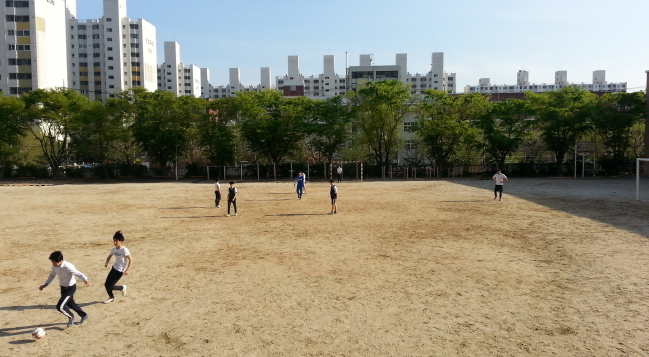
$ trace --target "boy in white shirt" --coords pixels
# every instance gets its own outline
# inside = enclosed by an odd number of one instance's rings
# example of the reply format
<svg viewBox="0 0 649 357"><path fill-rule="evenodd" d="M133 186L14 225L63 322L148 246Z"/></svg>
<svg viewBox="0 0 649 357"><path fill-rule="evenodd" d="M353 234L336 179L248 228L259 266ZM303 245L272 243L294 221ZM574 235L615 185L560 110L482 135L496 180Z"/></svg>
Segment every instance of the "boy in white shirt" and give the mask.
<svg viewBox="0 0 649 357"><path fill-rule="evenodd" d="M121 291L123 296L125 297L127 285L120 286L116 286L116 283L120 280L123 275L128 275L130 267L131 267L133 260L129 250L123 245L124 237L120 231L117 231L113 237L114 249L113 247L105 263L105 267L107 267L113 255L116 257L116 261L108 275L105 282L105 288L110 298L103 303L109 303L115 301L113 291ZM126 260L128 260L128 265L126 264Z"/></svg>
<svg viewBox="0 0 649 357"><path fill-rule="evenodd" d="M55 308L69 319L67 326L68 328L72 326L75 318L70 309L74 310L81 318L80 325L89 317L74 300L74 294L76 291L76 281L74 275L83 280L86 287L91 285L87 277L76 269L74 265L64 260L61 251L56 251L51 253L49 259L53 266L51 271L44 285L38 287L41 291L51 283L55 276L59 276L59 282L61 290L61 296Z"/></svg>
<svg viewBox="0 0 649 357"><path fill-rule="evenodd" d="M498 170L496 174L491 179L496 181L496 183L494 191L494 197L493 201L497 199L497 197L499 191L500 195L499 201L502 201L502 197L503 187L504 184L508 179L505 175L501 173L501 170Z"/></svg>

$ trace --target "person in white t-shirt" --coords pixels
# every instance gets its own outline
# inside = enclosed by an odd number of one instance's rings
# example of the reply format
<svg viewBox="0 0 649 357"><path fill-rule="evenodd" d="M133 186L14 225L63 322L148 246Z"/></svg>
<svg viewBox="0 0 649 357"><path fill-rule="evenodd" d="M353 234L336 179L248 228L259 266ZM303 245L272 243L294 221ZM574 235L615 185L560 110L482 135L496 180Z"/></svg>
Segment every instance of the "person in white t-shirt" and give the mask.
<svg viewBox="0 0 649 357"><path fill-rule="evenodd" d="M75 318L70 309L74 310L81 318L79 324L81 324L89 317L74 300L74 295L76 291L76 281L74 275L83 280L86 287L91 285L87 277L76 269L74 265L64 260L63 255L60 251L56 251L50 254L49 259L53 266L51 271L45 283L39 287L39 291L45 289L53 280L58 275L61 292L61 296L55 308L69 319L67 327L72 327Z"/></svg>
<svg viewBox="0 0 649 357"><path fill-rule="evenodd" d="M113 237L113 242L114 246L106 260L105 267L107 267L112 257L115 256L115 261L106 279L105 288L110 298L103 303L109 303L115 301L113 291L121 291L123 296L125 296L127 285L120 286L116 286L116 283L120 280L123 275L128 275L130 267L131 267L133 260L129 250L123 245L125 239L121 231L117 231Z"/></svg>
<svg viewBox="0 0 649 357"><path fill-rule="evenodd" d="M503 174L502 174L501 170L498 170L496 174L491 179L496 181L494 192L494 200L498 199L498 193L500 194L499 201L502 201L502 197L503 187L504 183L509 179Z"/></svg>
<svg viewBox="0 0 649 357"><path fill-rule="evenodd" d="M342 176L343 170L340 165L339 167L338 165L337 171L338 179L338 183L341 183L342 181Z"/></svg>
<svg viewBox="0 0 649 357"><path fill-rule="evenodd" d="M221 193L220 190L220 183L218 178L216 178L214 186L215 192L215 204L216 208L220 208Z"/></svg>

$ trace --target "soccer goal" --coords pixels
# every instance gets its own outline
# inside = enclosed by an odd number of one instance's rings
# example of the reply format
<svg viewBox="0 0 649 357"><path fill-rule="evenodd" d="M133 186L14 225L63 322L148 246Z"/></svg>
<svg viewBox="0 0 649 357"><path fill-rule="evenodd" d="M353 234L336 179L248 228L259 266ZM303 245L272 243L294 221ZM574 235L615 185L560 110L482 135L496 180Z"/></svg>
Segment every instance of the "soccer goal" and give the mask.
<svg viewBox="0 0 649 357"><path fill-rule="evenodd" d="M343 170L342 177L356 177L356 180L363 182L364 169L363 165L363 161L358 160L346 161L338 160L340 161L331 161L329 164L329 175L330 179L334 179L334 175L337 175L337 167L340 166ZM353 166L346 165L344 164L352 164ZM360 166L360 172L359 169L359 164Z"/></svg>
<svg viewBox="0 0 649 357"><path fill-rule="evenodd" d="M641 191L643 200L649 200L649 158L638 158L636 162L636 200L641 200Z"/></svg>

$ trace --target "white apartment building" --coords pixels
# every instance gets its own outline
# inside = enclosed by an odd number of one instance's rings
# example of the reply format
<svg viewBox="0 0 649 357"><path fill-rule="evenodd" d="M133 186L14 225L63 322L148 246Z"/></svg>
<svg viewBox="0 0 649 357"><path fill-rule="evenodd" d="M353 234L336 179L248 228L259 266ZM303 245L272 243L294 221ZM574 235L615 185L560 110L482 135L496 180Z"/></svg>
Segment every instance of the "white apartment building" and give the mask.
<svg viewBox="0 0 649 357"><path fill-rule="evenodd" d="M78 20L73 14L68 21L67 36L68 62L68 86L91 99L104 101L115 93L137 87L142 87L152 91L157 90L156 70L157 64L156 41L156 28L144 19L131 20L127 17L126 0L103 0L103 18L91 20Z"/></svg>
<svg viewBox="0 0 649 357"><path fill-rule="evenodd" d="M551 84L541 83L543 84L529 83L529 71L519 70L517 77L517 83L514 85L492 85L489 78L481 78L476 86L468 85L464 87L464 93L475 93L477 92L486 94L495 93L523 93L527 91L540 92L555 91L561 88L568 87L582 88L592 92L627 92L627 82L613 83L607 83L605 79L605 70L597 70L593 72L593 78L592 83L580 83L582 84L569 83L568 78L567 71L563 70L555 72L555 83Z"/></svg>
<svg viewBox="0 0 649 357"><path fill-rule="evenodd" d="M38 88L44 89L69 86L67 72L60 70L67 67L66 48L66 17L76 15L76 5L75 0L62 1L42 0L22 0L20 1L3 1L0 6L0 91L8 94L19 95Z"/></svg>
<svg viewBox="0 0 649 357"><path fill-rule="evenodd" d="M360 54L359 59L359 66L349 66L347 75L340 76L334 72L335 60L334 55L324 55L323 60L323 73L316 76L304 76L300 70L299 56L288 56L288 73L282 77L276 77L277 88L283 91L286 96L305 96L316 99L324 99L335 96L345 94L348 90L352 90L363 82L395 79L412 86L411 94L423 94L426 89L443 90L455 94L456 84L456 74L444 72L443 52L432 53L432 62L430 72L423 74L412 74L408 73L407 53L396 54L395 65L375 65L372 54Z"/></svg>
<svg viewBox="0 0 649 357"><path fill-rule="evenodd" d="M288 73L282 77L276 77L276 86L279 90L283 91L285 96L304 96L315 99L325 99L346 93L346 78L335 73L335 56L326 54L323 58L323 73L316 76L311 75L307 77L301 74L299 63L299 56L288 56Z"/></svg>
<svg viewBox="0 0 649 357"><path fill-rule="evenodd" d="M205 83L209 83L209 70L200 68L194 65L184 65L180 59L180 45L176 42L164 42L164 46L165 62L157 67L157 89L171 92L179 96L190 95L197 97L202 97L204 89L203 76L207 77Z"/></svg>
<svg viewBox="0 0 649 357"><path fill-rule="evenodd" d="M209 98L216 99L236 96L236 93L240 91L257 92L268 89L275 89L275 85L271 84L271 69L268 67L264 67L260 68L261 84L244 86L241 82L240 75L240 68L229 68L229 84L215 87L210 84L207 87L207 94L204 89L204 98Z"/></svg>

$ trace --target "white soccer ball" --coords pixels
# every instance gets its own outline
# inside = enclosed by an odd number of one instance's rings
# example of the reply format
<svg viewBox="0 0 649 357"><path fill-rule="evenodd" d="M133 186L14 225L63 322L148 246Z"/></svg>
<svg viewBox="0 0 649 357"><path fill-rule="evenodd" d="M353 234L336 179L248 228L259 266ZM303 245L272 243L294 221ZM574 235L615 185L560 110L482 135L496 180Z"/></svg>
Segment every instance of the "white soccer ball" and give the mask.
<svg viewBox="0 0 649 357"><path fill-rule="evenodd" d="M44 329L39 327L39 328L34 329L32 333L33 338L37 340L40 339L45 336L46 333Z"/></svg>

